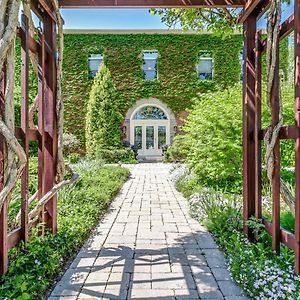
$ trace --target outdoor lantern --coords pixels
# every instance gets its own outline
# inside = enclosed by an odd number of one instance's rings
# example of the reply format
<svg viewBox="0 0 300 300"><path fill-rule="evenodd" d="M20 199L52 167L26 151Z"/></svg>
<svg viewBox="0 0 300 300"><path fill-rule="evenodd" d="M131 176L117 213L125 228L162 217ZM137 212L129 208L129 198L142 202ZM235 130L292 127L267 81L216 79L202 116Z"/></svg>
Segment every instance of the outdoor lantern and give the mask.
<svg viewBox="0 0 300 300"><path fill-rule="evenodd" d="M128 128L124 125L122 128L122 132L124 136L125 137L126 137L127 129Z"/></svg>

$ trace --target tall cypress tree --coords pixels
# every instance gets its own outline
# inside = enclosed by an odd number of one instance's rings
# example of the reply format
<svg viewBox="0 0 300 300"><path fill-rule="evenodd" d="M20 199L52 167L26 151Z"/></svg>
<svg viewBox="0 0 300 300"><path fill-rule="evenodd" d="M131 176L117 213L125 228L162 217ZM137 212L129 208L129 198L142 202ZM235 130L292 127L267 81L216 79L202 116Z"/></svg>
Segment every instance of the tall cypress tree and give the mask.
<svg viewBox="0 0 300 300"><path fill-rule="evenodd" d="M120 125L122 121L122 116L118 110L116 89L109 70L103 63L94 79L94 82L91 89L87 107L86 122L86 147L88 155L97 155L98 152L105 149L117 148L121 146L121 138Z"/></svg>

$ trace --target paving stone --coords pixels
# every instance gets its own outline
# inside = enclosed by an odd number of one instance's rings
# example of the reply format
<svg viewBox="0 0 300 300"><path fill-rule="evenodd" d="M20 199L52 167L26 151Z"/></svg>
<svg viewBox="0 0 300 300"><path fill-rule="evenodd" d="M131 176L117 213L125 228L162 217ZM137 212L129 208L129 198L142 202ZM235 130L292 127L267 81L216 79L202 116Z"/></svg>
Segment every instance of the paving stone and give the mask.
<svg viewBox="0 0 300 300"><path fill-rule="evenodd" d="M157 263L152 263L151 268L151 272L154 273L170 273L171 271L171 267L169 262L159 262Z"/></svg>
<svg viewBox="0 0 300 300"><path fill-rule="evenodd" d="M231 280L231 275L227 268L211 268L211 270L213 274L217 281L222 280Z"/></svg>
<svg viewBox="0 0 300 300"><path fill-rule="evenodd" d="M222 268L226 268L226 262L223 254L220 250L216 249L207 249L203 251L209 267L212 268L217 267Z"/></svg>
<svg viewBox="0 0 300 300"><path fill-rule="evenodd" d="M249 300L249 298L245 296L225 296L225 299L228 300Z"/></svg>
<svg viewBox="0 0 300 300"><path fill-rule="evenodd" d="M111 270L112 273L118 273L122 272L127 273L133 273L134 271L134 266L133 264L131 265L114 265Z"/></svg>
<svg viewBox="0 0 300 300"><path fill-rule="evenodd" d="M56 296L58 297L54 296L53 297L51 296L47 298L49 299L47 300L76 300L77 298L77 296Z"/></svg>
<svg viewBox="0 0 300 300"><path fill-rule="evenodd" d="M51 294L49 300L102 299L141 299L183 300L208 299L243 300L248 299L231 279L225 263L224 255L218 248L214 240L206 228L190 217L188 203L175 188L173 183L168 178L171 165L158 163L150 164L125 165L132 174L89 239Z"/></svg>
<svg viewBox="0 0 300 300"><path fill-rule="evenodd" d="M234 282L230 280L225 280L227 281L218 281L218 284L223 294L223 295L228 296L243 296L243 290L239 287Z"/></svg>
<svg viewBox="0 0 300 300"><path fill-rule="evenodd" d="M181 300L194 300L199 299L199 296L197 290L191 289L175 289L174 292L176 299Z"/></svg>
<svg viewBox="0 0 300 300"><path fill-rule="evenodd" d="M72 263L69 268L70 269L79 269L83 270L91 268L94 264L95 260L95 257L83 257L77 256L77 257Z"/></svg>
<svg viewBox="0 0 300 300"><path fill-rule="evenodd" d="M199 294L201 299L207 299L211 298L218 299L223 299L223 297L220 291L217 283L215 279L211 273L196 273L198 274L193 273L194 279L196 283Z"/></svg>
<svg viewBox="0 0 300 300"><path fill-rule="evenodd" d="M101 272L103 271L101 269L100 271L90 272L87 277L85 283L98 283L100 285L105 285L109 277L110 273Z"/></svg>
<svg viewBox="0 0 300 300"><path fill-rule="evenodd" d="M127 298L128 291L127 289L123 290L122 288L121 290L111 289L109 286L105 291L101 299L110 300L126 300Z"/></svg>
<svg viewBox="0 0 300 300"><path fill-rule="evenodd" d="M171 267L171 272L176 273L191 273L192 271L190 267L191 266L184 266L179 263L174 263L170 265Z"/></svg>
<svg viewBox="0 0 300 300"><path fill-rule="evenodd" d="M174 289L196 289L195 283L193 277L190 273L182 274L184 273L152 273L152 288L155 289L167 289L165 288Z"/></svg>
<svg viewBox="0 0 300 300"><path fill-rule="evenodd" d="M163 289L151 289L146 292L142 289L135 289L129 290L128 295L129 296L128 299L156 299L171 300L175 300L174 292L172 289L168 289L166 286L166 289L162 290Z"/></svg>
<svg viewBox="0 0 300 300"><path fill-rule="evenodd" d="M136 290L137 289L150 290L152 286L151 277L151 273L142 273L134 272L134 273L132 276L130 283L130 289Z"/></svg>
<svg viewBox="0 0 300 300"><path fill-rule="evenodd" d="M75 269L70 269L66 271L64 275L60 281L56 286L53 291L52 290L51 296L75 296L79 294L80 290L82 287L84 282L88 275L87 271L82 272Z"/></svg>

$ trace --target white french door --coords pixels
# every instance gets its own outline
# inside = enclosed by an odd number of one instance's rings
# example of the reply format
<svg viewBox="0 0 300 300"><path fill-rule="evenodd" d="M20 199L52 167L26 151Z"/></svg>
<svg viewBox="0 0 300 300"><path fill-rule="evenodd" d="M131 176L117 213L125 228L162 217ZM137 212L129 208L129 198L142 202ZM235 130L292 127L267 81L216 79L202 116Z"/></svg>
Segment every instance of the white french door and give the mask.
<svg viewBox="0 0 300 300"><path fill-rule="evenodd" d="M132 120L131 129L131 144L136 146L138 150L138 154L144 156L158 156L162 155L162 151L163 147L170 144L170 132L169 121L165 120Z"/></svg>

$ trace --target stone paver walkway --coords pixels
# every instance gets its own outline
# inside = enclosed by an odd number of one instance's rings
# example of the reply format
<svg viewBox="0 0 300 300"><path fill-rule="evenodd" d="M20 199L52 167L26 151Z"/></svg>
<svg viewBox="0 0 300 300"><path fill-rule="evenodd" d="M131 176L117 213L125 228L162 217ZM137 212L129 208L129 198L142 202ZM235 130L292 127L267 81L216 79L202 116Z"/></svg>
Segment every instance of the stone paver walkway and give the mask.
<svg viewBox="0 0 300 300"><path fill-rule="evenodd" d="M48 300L61 299L69 300L82 299L160 299L166 300L177 299L217 299L240 300L248 299L231 279L226 267L223 254L218 249L211 235L196 221L189 216L187 202L180 193L176 191L173 183L169 181L168 177L171 166L160 163L153 164L140 164L129 167L131 171L131 177L111 205L109 211L99 224L94 235L80 252L53 291Z"/></svg>

